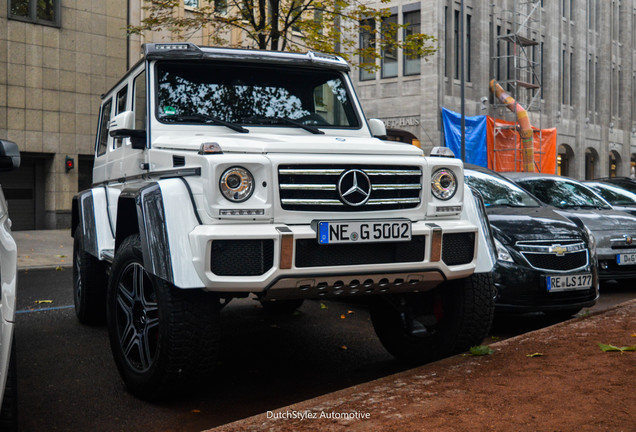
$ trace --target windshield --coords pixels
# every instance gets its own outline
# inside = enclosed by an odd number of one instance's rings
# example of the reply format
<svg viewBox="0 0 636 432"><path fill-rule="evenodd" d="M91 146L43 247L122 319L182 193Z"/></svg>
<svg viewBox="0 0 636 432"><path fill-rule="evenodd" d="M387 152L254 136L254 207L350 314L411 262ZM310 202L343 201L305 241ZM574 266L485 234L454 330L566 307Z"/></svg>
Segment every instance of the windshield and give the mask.
<svg viewBox="0 0 636 432"><path fill-rule="evenodd" d="M541 205L534 198L521 188L513 183L492 175L467 169L465 172L465 179L466 183L479 191L483 197L485 206L533 207Z"/></svg>
<svg viewBox="0 0 636 432"><path fill-rule="evenodd" d="M596 183L586 183L586 185L590 187L603 198L613 205L636 205L636 194L633 193L619 187L611 185Z"/></svg>
<svg viewBox="0 0 636 432"><path fill-rule="evenodd" d="M582 185L571 181L550 179L531 179L518 181L522 186L545 203L561 208L587 208L610 209L608 203L593 192L593 191Z"/></svg>
<svg viewBox="0 0 636 432"><path fill-rule="evenodd" d="M227 123L242 125L299 127L298 123L309 126L359 128L360 123L342 74L337 71L247 63L237 63L181 61L179 62L157 62L157 98L156 115L160 121L175 123L207 123L203 116Z"/></svg>

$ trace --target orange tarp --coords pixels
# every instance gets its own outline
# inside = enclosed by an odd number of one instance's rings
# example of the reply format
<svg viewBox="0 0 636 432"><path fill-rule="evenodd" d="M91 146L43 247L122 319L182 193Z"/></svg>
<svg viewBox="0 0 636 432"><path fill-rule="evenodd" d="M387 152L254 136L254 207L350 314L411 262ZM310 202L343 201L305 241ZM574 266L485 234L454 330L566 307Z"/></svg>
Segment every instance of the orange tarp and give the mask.
<svg viewBox="0 0 636 432"><path fill-rule="evenodd" d="M497 150L495 153L495 139L494 132L495 120L498 126L513 126L517 123L497 119L487 116L488 127L487 128L487 138L488 168L492 169L498 172L506 172L523 171L523 150L519 133L514 128L508 129L500 129L496 138L496 146ZM536 172L556 174L556 167L557 129L553 128L540 130L533 127L534 159Z"/></svg>

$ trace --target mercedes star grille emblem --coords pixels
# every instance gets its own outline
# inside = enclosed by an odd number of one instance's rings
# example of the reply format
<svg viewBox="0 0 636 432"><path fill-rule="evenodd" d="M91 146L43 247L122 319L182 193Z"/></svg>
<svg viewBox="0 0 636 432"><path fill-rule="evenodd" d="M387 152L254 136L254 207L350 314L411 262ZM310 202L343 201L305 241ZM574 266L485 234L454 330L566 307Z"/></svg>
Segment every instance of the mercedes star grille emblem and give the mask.
<svg viewBox="0 0 636 432"><path fill-rule="evenodd" d="M340 176L337 187L340 198L342 202L350 206L360 206L365 204L369 199L371 192L371 182L367 174L360 170L356 169L352 169L347 171Z"/></svg>

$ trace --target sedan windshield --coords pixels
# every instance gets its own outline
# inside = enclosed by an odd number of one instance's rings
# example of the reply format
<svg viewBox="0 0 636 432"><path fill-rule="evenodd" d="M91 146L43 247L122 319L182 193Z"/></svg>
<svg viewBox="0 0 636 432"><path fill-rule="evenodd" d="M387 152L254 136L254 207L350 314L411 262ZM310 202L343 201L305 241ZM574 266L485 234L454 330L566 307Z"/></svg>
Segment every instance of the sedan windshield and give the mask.
<svg viewBox="0 0 636 432"><path fill-rule="evenodd" d="M612 205L623 205L627 206L636 205L636 194L616 186L600 183L586 183L586 185L590 187Z"/></svg>
<svg viewBox="0 0 636 432"><path fill-rule="evenodd" d="M275 67L263 64L183 61L178 63L160 62L156 66L157 82L157 101L156 116L161 122L182 123L206 123L205 117L236 125L292 127L315 126L320 128L331 127L360 128L360 123L343 75L338 71L294 67L288 65Z"/></svg>
<svg viewBox="0 0 636 432"><path fill-rule="evenodd" d="M521 185L538 198L544 202L559 208L582 208L611 209L608 203L584 185L567 180L561 179L529 179L518 181Z"/></svg>
<svg viewBox="0 0 636 432"><path fill-rule="evenodd" d="M465 179L466 183L479 191L484 199L484 204L488 206L530 207L536 207L541 204L521 188L513 183L492 175L467 169L465 172Z"/></svg>

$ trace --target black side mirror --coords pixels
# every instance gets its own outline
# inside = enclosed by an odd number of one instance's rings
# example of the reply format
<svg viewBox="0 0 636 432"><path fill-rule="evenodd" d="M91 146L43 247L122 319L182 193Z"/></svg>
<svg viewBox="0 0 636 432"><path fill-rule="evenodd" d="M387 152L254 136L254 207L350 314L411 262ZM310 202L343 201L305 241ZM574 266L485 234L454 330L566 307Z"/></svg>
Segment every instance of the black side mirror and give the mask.
<svg viewBox="0 0 636 432"><path fill-rule="evenodd" d="M113 130L109 133L113 138L117 139L130 138L132 148L142 150L146 148L146 143L147 135L145 130L135 129L116 129L118 130Z"/></svg>
<svg viewBox="0 0 636 432"><path fill-rule="evenodd" d="M20 167L20 152L18 146L13 142L5 140L0 140L0 171L9 171Z"/></svg>

